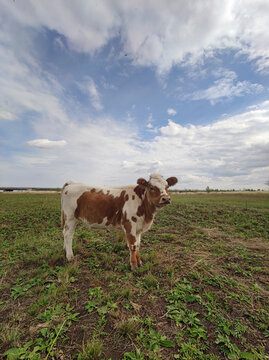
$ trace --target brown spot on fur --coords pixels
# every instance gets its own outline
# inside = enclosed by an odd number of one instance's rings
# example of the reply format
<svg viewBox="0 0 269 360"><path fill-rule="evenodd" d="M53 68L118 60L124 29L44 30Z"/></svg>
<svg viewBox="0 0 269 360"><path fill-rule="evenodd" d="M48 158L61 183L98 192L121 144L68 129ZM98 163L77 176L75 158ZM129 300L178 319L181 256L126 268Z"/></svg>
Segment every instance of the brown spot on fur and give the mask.
<svg viewBox="0 0 269 360"><path fill-rule="evenodd" d="M86 219L90 224L96 223L101 224L104 218L107 218L107 222L106 225L120 226L122 218L122 210L126 200L126 190L121 191L120 195L115 197L111 194L104 194L102 190L98 191L95 189L91 189L91 191L86 191L78 198L77 203L77 207L75 211L75 217L78 219Z"/></svg>
<svg viewBox="0 0 269 360"><path fill-rule="evenodd" d="M133 222L137 222L137 218L133 216L131 217L133 218L131 218Z"/></svg>
<svg viewBox="0 0 269 360"><path fill-rule="evenodd" d="M141 200L142 198L142 197L145 192L145 187L141 185L137 185L134 189L134 191Z"/></svg>
<svg viewBox="0 0 269 360"><path fill-rule="evenodd" d="M140 178L137 180L137 184L141 185L145 187L148 186L148 180L147 182L144 178Z"/></svg>
<svg viewBox="0 0 269 360"><path fill-rule="evenodd" d="M149 202L155 205L156 206L158 206L160 202L160 189L158 187L154 186L149 192L148 190L148 196Z"/></svg>
<svg viewBox="0 0 269 360"><path fill-rule="evenodd" d="M65 191L66 196L68 193L68 191Z"/></svg>
<svg viewBox="0 0 269 360"><path fill-rule="evenodd" d="M124 212L122 224L127 234L131 232L131 228L132 228L131 222L127 219L127 215L126 212Z"/></svg>
<svg viewBox="0 0 269 360"><path fill-rule="evenodd" d="M153 220L153 216L156 210L156 206L153 203L149 202L148 198L146 195L141 205L138 207L137 212L137 216L144 216L146 224L152 221Z"/></svg>
<svg viewBox="0 0 269 360"><path fill-rule="evenodd" d="M135 200L135 195L132 195L132 200Z"/></svg>
<svg viewBox="0 0 269 360"><path fill-rule="evenodd" d="M129 245L132 246L136 241L136 237L133 235L129 233L126 234Z"/></svg>
<svg viewBox="0 0 269 360"><path fill-rule="evenodd" d="M69 227L66 223L64 226L65 231L68 231L69 229Z"/></svg>

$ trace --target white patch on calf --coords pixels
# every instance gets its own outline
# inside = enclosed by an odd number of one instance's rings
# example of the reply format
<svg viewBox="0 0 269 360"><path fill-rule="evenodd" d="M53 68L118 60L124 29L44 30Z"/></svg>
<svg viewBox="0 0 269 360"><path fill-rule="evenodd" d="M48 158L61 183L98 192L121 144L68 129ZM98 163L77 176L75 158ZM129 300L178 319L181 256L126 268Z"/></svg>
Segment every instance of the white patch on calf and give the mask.
<svg viewBox="0 0 269 360"><path fill-rule="evenodd" d="M166 189L168 185L167 181L164 179L162 175L156 174L152 174L151 173L149 182L152 186L156 186L160 191L160 196L167 196L168 194Z"/></svg>

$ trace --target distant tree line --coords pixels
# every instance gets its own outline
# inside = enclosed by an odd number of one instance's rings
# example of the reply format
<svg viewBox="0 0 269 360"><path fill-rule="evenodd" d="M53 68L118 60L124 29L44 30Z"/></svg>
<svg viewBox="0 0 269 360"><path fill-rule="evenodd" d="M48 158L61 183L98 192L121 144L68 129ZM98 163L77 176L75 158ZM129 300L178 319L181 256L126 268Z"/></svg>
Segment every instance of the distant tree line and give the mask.
<svg viewBox="0 0 269 360"><path fill-rule="evenodd" d="M263 189L253 189L249 188L243 189L214 189L207 186L205 190L197 189L180 189L182 190L174 189L169 190L169 192L180 192L178 193L187 192L208 192L206 193L215 192L229 192L244 191L251 192L262 191L266 191Z"/></svg>

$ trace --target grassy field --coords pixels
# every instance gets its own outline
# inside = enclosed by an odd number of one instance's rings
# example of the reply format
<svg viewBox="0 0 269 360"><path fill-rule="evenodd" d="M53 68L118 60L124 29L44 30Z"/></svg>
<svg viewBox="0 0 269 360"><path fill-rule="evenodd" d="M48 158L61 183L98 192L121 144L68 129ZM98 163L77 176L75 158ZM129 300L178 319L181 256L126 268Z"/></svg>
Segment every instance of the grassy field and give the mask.
<svg viewBox="0 0 269 360"><path fill-rule="evenodd" d="M0 194L0 358L17 359L76 359L80 360L93 359L141 360L152 359L214 360L221 359L268 359L269 351L269 193L262 193L188 194L173 195L173 203L158 213L151 230L143 235L141 253L144 265L133 273L129 269L129 252L121 234L116 231L106 230L102 231L86 230L82 225L78 226L74 240L75 261L69 265L65 259L60 221L60 194Z"/></svg>

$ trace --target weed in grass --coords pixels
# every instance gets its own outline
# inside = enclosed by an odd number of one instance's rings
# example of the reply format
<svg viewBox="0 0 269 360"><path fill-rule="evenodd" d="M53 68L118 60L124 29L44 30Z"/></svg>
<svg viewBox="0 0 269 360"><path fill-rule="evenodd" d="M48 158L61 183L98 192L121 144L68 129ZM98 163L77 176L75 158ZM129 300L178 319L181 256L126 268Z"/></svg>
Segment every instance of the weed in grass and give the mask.
<svg viewBox="0 0 269 360"><path fill-rule="evenodd" d="M228 292L230 293L226 296L234 299L235 299L243 304L249 304L250 306L251 302L250 296L248 296L243 293L238 294L233 292Z"/></svg>
<svg viewBox="0 0 269 360"><path fill-rule="evenodd" d="M166 265L164 268L164 272L167 278L171 280L174 279L175 275L175 270L173 265Z"/></svg>
<svg viewBox="0 0 269 360"><path fill-rule="evenodd" d="M77 321L77 317L80 313L71 313L74 307L71 307L68 303L63 309L63 304L61 303L55 306L51 306L47 307L45 311L37 316L38 319L44 320L47 322L54 321L63 317L64 317L66 321L67 321L70 326L72 321Z"/></svg>
<svg viewBox="0 0 269 360"><path fill-rule="evenodd" d="M125 288L121 290L121 295L123 298L128 300L129 301L131 300L132 296L132 289L129 287Z"/></svg>
<svg viewBox="0 0 269 360"><path fill-rule="evenodd" d="M117 324L117 326L118 332L120 336L127 337L131 339L135 337L135 335L141 326L141 323L137 317L134 316L123 320Z"/></svg>
<svg viewBox="0 0 269 360"><path fill-rule="evenodd" d="M86 261L88 265L88 268L93 271L94 274L100 273L103 270L100 267L101 265L96 254L94 253L92 253L91 257L87 258Z"/></svg>
<svg viewBox="0 0 269 360"><path fill-rule="evenodd" d="M217 313L220 308L221 308L221 304L219 301L218 297L211 292L207 292L203 294L204 299L203 297L202 304L204 308L205 308L207 312L206 317L209 321L214 322L216 319Z"/></svg>
<svg viewBox="0 0 269 360"><path fill-rule="evenodd" d="M153 274L149 273L150 274L146 274L142 281L142 284L143 286L146 290L157 289L159 288L159 283L157 279Z"/></svg>
<svg viewBox="0 0 269 360"><path fill-rule="evenodd" d="M172 303L176 301L183 301L187 303L192 303L196 302L201 303L201 296L196 294L198 291L198 289L194 289L192 286L191 282L184 278L183 280L179 281L175 284L175 286L171 291L167 293L167 298L168 302Z"/></svg>
<svg viewBox="0 0 269 360"><path fill-rule="evenodd" d="M153 353L157 353L158 352L160 347L171 348L175 346L173 342L169 340L167 340L167 337L163 335L159 332L154 329L153 326L153 320L149 317L143 322L143 326L138 330L136 340L140 342L141 342L145 349L146 349L153 352Z"/></svg>
<svg viewBox="0 0 269 360"><path fill-rule="evenodd" d="M77 360L96 360L101 359L103 348L103 344L101 340L95 339L91 341L86 343L87 344L83 343L82 348L82 352L78 354Z"/></svg>
<svg viewBox="0 0 269 360"><path fill-rule="evenodd" d="M88 292L89 300L85 308L89 313L91 312L95 309L102 303L103 293L101 287L96 287L94 288L90 288Z"/></svg>
<svg viewBox="0 0 269 360"><path fill-rule="evenodd" d="M240 351L236 344L231 343L229 336L227 335L218 334L217 337L217 339L215 341L216 344L220 345L220 349L227 358L233 360L239 360L240 358Z"/></svg>
<svg viewBox="0 0 269 360"><path fill-rule="evenodd" d="M49 301L47 299L47 303L45 305L44 303L40 304L39 302L35 302L31 305L29 306L28 310L28 314L32 316L35 316L39 311L42 307L42 306L47 305Z"/></svg>
<svg viewBox="0 0 269 360"><path fill-rule="evenodd" d="M150 263L153 265L151 266L156 266L160 264L161 262L161 253L158 251L154 249L148 252L143 254L143 259L144 263Z"/></svg>
<svg viewBox="0 0 269 360"><path fill-rule="evenodd" d="M4 357L5 355L7 359L8 360L22 359L41 360L41 357L39 352L40 350L39 346L34 346L36 347L32 350L29 349L33 346L33 341L28 341L23 347L17 348L11 348L4 353Z"/></svg>
<svg viewBox="0 0 269 360"><path fill-rule="evenodd" d="M102 324L106 322L106 316L108 313L112 315L113 315L113 313L117 308L117 304L109 301L107 301L106 304L98 308L97 307L97 312L100 317L99 322L99 324Z"/></svg>
<svg viewBox="0 0 269 360"><path fill-rule="evenodd" d="M188 342L178 342L179 349L179 353L174 355L175 360L176 359L185 360L216 360L220 359L216 355L212 354L205 354L203 350L201 349L200 345L193 342L193 340L189 340Z"/></svg>
<svg viewBox="0 0 269 360"><path fill-rule="evenodd" d="M244 325L241 320L236 320L234 323L233 337L234 336L238 338L241 338L243 334L247 331L248 327L249 326Z"/></svg>
<svg viewBox="0 0 269 360"><path fill-rule="evenodd" d="M22 333L19 326L12 325L8 323L4 323L0 325L0 342L1 342L3 346L9 345L10 346L17 346L19 345L19 341L22 335Z"/></svg>
<svg viewBox="0 0 269 360"><path fill-rule="evenodd" d="M207 340L207 331L205 327L204 326L196 325L198 324L193 324L191 327L187 327L186 331L190 337L198 340L203 339L203 340Z"/></svg>
<svg viewBox="0 0 269 360"><path fill-rule="evenodd" d="M109 270L113 269L114 264L114 260L111 254L106 252L102 253L100 255L101 260L100 261L102 268L107 269L105 270Z"/></svg>
<svg viewBox="0 0 269 360"><path fill-rule="evenodd" d="M13 297L15 299L23 295L35 286L42 285L43 283L42 279L36 278L34 278L25 284L23 284L21 279L19 279L16 281L16 285L12 287L11 292L11 297Z"/></svg>
<svg viewBox="0 0 269 360"><path fill-rule="evenodd" d="M199 313L185 308L184 303L176 302L178 303L172 304L167 306L167 312L166 316L171 319L174 320L177 326L182 326L182 324L184 324L194 326L199 325L201 324L199 318L196 316L200 314Z"/></svg>
<svg viewBox="0 0 269 360"><path fill-rule="evenodd" d="M237 287L238 285L237 283L233 278L217 274L212 275L214 276L208 277L204 277L203 281L214 287L224 288L224 287L228 285L232 287Z"/></svg>
<svg viewBox="0 0 269 360"><path fill-rule="evenodd" d="M103 297L103 289L102 291L101 287L96 287L92 288L89 288L88 293L89 299L95 299L93 298L100 299Z"/></svg>
<svg viewBox="0 0 269 360"><path fill-rule="evenodd" d="M122 360L145 360L145 358L143 354L140 350L141 349L136 349L136 352L135 353L129 352L124 353L124 356Z"/></svg>
<svg viewBox="0 0 269 360"><path fill-rule="evenodd" d="M251 272L248 271L241 268L241 267L238 263L234 263L230 262L232 263L227 263L226 266L227 269L234 274L243 276L247 277L251 276Z"/></svg>

